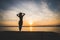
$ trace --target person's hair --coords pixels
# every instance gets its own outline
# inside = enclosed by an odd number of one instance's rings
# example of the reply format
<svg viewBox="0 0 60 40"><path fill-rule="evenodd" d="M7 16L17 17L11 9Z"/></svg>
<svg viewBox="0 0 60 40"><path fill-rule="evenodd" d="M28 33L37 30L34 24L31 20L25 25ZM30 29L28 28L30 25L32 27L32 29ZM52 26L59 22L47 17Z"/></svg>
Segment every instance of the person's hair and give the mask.
<svg viewBox="0 0 60 40"><path fill-rule="evenodd" d="M20 12L19 15L22 15L22 12Z"/></svg>

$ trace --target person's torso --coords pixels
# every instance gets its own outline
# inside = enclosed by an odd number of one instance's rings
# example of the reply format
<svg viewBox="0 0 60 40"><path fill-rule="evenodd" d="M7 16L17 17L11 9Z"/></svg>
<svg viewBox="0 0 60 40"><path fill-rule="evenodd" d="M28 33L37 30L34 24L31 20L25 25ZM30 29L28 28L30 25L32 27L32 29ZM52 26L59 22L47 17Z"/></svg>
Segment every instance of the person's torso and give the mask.
<svg viewBox="0 0 60 40"><path fill-rule="evenodd" d="M23 21L23 16L21 16L19 17L20 21Z"/></svg>

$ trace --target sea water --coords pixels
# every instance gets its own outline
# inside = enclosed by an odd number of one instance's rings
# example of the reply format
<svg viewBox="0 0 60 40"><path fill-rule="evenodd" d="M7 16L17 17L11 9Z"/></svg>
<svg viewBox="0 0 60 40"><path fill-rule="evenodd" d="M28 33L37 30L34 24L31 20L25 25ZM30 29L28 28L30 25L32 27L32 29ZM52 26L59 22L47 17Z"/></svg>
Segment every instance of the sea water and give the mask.
<svg viewBox="0 0 60 40"><path fill-rule="evenodd" d="M60 27L22 27L22 30L20 31L32 31L30 32L36 31L36 32L40 31L44 31L45 32L46 31L47 32L51 31L49 32L60 32L59 29L60 31ZM19 31L19 27L0 27L0 31Z"/></svg>

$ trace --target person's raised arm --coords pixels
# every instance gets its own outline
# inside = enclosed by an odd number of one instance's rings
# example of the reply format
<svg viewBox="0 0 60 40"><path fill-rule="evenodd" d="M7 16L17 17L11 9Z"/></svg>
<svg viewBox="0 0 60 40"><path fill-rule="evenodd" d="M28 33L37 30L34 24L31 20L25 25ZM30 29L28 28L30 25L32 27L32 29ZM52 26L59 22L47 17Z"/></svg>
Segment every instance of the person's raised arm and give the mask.
<svg viewBox="0 0 60 40"><path fill-rule="evenodd" d="M19 17L19 14L16 15Z"/></svg>
<svg viewBox="0 0 60 40"><path fill-rule="evenodd" d="M23 17L25 14L26 13L23 13Z"/></svg>

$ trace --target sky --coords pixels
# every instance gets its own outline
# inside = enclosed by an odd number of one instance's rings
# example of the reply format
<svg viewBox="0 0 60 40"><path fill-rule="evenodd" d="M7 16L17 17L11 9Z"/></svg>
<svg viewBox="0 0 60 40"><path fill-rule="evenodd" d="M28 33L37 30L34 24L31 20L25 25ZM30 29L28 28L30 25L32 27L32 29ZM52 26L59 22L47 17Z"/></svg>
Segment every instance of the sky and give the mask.
<svg viewBox="0 0 60 40"><path fill-rule="evenodd" d="M0 26L4 26L2 25L7 26L18 26L18 24L19 18L15 15L21 12L25 13L26 15L24 17L23 22L24 20L23 24L24 26L33 25L33 26L40 25L56 25L60 24L60 15L59 17L60 13L60 0L0 0Z"/></svg>

